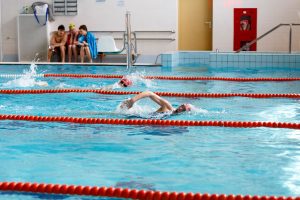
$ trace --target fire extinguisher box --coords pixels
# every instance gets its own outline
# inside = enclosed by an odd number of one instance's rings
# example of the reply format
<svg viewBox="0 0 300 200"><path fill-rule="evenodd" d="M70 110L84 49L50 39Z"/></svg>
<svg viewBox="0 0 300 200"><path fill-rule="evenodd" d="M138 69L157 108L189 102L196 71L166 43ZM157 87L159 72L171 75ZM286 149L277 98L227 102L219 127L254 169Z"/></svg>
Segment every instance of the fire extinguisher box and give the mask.
<svg viewBox="0 0 300 200"><path fill-rule="evenodd" d="M257 8L234 8L234 51L236 51L242 47L246 44L257 38ZM243 49L245 51L256 51L256 43L254 43L254 44L247 48Z"/></svg>

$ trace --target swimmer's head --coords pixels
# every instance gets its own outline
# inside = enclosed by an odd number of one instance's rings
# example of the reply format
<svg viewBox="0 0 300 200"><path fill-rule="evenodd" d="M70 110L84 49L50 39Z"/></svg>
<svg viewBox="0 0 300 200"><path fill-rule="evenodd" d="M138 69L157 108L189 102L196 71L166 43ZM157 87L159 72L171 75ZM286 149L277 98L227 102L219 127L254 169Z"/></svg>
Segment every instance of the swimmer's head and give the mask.
<svg viewBox="0 0 300 200"><path fill-rule="evenodd" d="M189 104L183 104L181 105L177 108L177 109L172 112L176 114L181 113L187 111L191 111L191 105Z"/></svg>
<svg viewBox="0 0 300 200"><path fill-rule="evenodd" d="M129 79L124 77L119 81L119 85L123 87L128 87L132 85L132 81Z"/></svg>

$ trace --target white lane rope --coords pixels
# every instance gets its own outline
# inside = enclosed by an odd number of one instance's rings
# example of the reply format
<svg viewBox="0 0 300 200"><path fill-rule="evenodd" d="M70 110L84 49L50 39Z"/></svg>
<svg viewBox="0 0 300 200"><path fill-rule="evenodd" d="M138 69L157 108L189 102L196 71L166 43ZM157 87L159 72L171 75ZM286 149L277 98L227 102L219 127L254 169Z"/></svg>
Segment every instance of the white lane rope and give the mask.
<svg viewBox="0 0 300 200"><path fill-rule="evenodd" d="M0 74L0 78L17 78L24 77L28 77L28 74ZM44 74L31 74L30 77L44 77Z"/></svg>

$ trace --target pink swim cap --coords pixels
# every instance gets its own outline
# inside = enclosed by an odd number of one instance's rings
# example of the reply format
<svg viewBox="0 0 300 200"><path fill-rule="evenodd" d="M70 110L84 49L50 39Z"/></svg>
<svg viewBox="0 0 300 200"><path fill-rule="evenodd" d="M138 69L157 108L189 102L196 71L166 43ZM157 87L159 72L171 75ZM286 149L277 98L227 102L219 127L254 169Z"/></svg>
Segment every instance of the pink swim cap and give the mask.
<svg viewBox="0 0 300 200"><path fill-rule="evenodd" d="M121 84L125 87L131 86L132 85L132 81L129 79L125 77L124 77L118 82Z"/></svg>

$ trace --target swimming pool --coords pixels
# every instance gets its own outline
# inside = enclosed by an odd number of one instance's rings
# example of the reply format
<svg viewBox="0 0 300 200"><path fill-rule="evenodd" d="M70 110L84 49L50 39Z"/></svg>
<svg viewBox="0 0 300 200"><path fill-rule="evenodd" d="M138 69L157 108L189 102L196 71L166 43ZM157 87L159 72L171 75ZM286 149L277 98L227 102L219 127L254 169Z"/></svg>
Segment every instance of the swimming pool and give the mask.
<svg viewBox="0 0 300 200"><path fill-rule="evenodd" d="M0 138L1 170L0 181L38 182L122 187L165 191L237 194L299 196L300 131L294 129L258 128L198 127L178 126L135 126L96 124L54 123L19 121L1 121ZM28 77L9 78L1 77L0 82L0 89L91 88L96 88L115 83L118 79L85 79L42 77L33 77L33 75L49 73L104 74L120 74L131 75L134 81L134 87L115 89L119 91L142 91L147 90L158 91L194 93L300 93L299 81L279 82L241 82L219 81L184 81L146 80L139 77L145 75L188 76L249 77L300 77L300 70L296 68L280 68L276 69L264 68L237 68L215 69L206 66L148 67L134 67L129 73L124 66L75 66L69 65L49 66L43 65L28 73L29 66L10 66L1 65L0 74L19 74L30 73ZM104 95L93 93L63 93L61 94L30 94L14 95L0 94L0 114L9 114L48 116L62 116L104 118L145 118L158 107L148 100L137 103L131 113L120 112L117 108L123 100L134 95ZM186 102L195 105L192 112L168 117L172 120L204 120L289 122L298 123L300 119L300 110L299 99L287 98L246 98L242 97L222 98L198 98L164 97L176 106ZM0 198L32 199L41 197L11 193L1 193ZM47 82L49 86L38 86L37 82Z"/></svg>

